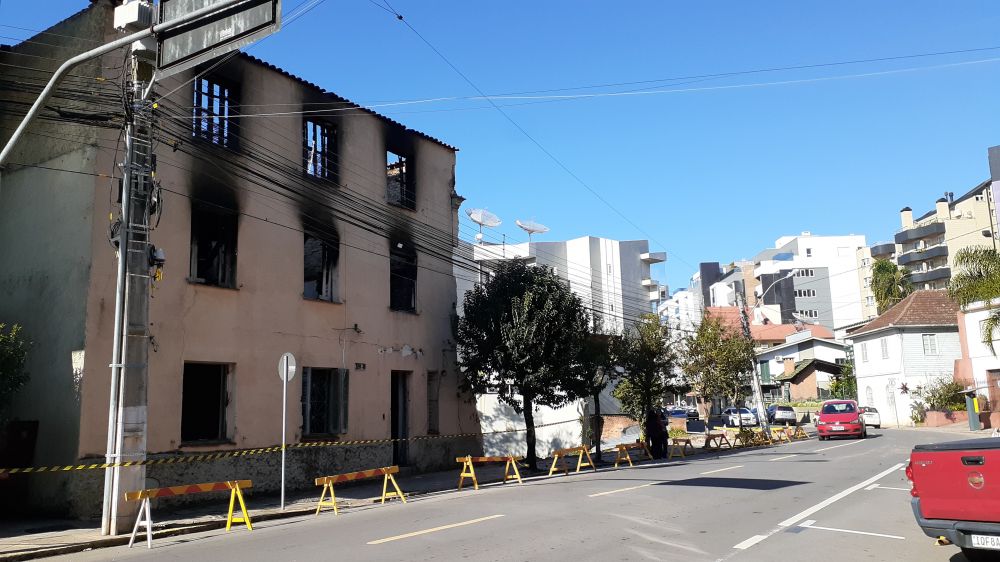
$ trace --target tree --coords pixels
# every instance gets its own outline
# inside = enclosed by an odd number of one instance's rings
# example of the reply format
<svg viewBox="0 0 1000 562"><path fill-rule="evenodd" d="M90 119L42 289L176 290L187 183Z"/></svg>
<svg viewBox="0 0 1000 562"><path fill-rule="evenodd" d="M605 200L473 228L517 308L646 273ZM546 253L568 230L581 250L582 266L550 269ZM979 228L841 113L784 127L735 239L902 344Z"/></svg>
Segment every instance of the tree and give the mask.
<svg viewBox="0 0 1000 562"><path fill-rule="evenodd" d="M591 399L594 404L593 424L591 428L594 436L596 458L600 460L602 455L601 448L601 435L603 424L601 413L600 395L608 385L617 379L618 375L612 351L612 345L615 335L605 333L601 316L594 315L592 324L587 327L579 358L577 362L580 372L577 381L580 386L571 392L577 397Z"/></svg>
<svg viewBox="0 0 1000 562"><path fill-rule="evenodd" d="M988 304L992 301L1000 298L1000 254L995 249L980 246L963 248L956 254L954 263L957 273L953 274L949 287L949 294L963 309L974 302L984 302ZM981 327L981 338L995 356L997 352L994 346L994 334L1000 326L1000 308L993 308Z"/></svg>
<svg viewBox="0 0 1000 562"><path fill-rule="evenodd" d="M834 398L843 399L857 399L857 381L854 372L854 367L853 362L847 362L842 365L840 375L836 375L831 382L830 389L831 394Z"/></svg>
<svg viewBox="0 0 1000 562"><path fill-rule="evenodd" d="M748 365L752 365L755 360L755 355L752 342L736 330L725 326L716 318L709 316L704 319L694 334L685 335L681 357L681 368L693 390L701 399L703 405L708 403L714 396L725 396L737 405L746 395L746 389L749 383Z"/></svg>
<svg viewBox="0 0 1000 562"><path fill-rule="evenodd" d="M499 400L523 415L526 427L527 462L531 469L537 470L536 440L533 414L535 406L559 406L570 399L574 390L580 388L578 362L589 319L579 299L566 284L547 268L530 266L520 261L503 262L488 280L467 292L464 299L464 317L459 321L456 336L460 356L459 365L464 373L463 388L477 394L496 392Z"/></svg>
<svg viewBox="0 0 1000 562"><path fill-rule="evenodd" d="M613 392L613 396L620 401L623 413L640 422L645 419L646 412L661 399L668 387L667 378L671 371L675 358L668 344L669 328L655 314L644 314L612 341L613 354L616 365L622 368L621 378Z"/></svg>
<svg viewBox="0 0 1000 562"><path fill-rule="evenodd" d="M30 344L21 334L21 327L15 323L5 332L6 325L0 322L0 422L4 419L9 404L14 395L28 382L29 376L25 369L27 354Z"/></svg>
<svg viewBox="0 0 1000 562"><path fill-rule="evenodd" d="M872 267L871 289L877 305L878 314L882 314L894 305L913 292L913 287L909 279L910 272L907 268L898 266L887 259L881 258L875 260Z"/></svg>

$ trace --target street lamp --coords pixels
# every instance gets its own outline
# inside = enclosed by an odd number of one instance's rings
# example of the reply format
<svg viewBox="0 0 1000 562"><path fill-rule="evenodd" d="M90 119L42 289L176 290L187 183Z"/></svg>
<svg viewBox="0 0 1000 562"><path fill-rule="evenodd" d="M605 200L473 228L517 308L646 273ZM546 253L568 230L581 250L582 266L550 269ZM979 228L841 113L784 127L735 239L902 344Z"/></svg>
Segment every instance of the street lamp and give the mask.
<svg viewBox="0 0 1000 562"><path fill-rule="evenodd" d="M755 353L752 362L752 383L751 385L754 396L754 400L758 415L758 420L763 430L769 434L770 432L770 427L763 401L763 396L759 372ZM750 326L745 304L741 302L740 305L741 323L744 337L750 342L751 348L753 347L753 339L751 333ZM768 291L782 281L789 279L797 273L798 269L792 269L784 276L771 283L765 290L761 292L753 308L755 310L759 307Z"/></svg>

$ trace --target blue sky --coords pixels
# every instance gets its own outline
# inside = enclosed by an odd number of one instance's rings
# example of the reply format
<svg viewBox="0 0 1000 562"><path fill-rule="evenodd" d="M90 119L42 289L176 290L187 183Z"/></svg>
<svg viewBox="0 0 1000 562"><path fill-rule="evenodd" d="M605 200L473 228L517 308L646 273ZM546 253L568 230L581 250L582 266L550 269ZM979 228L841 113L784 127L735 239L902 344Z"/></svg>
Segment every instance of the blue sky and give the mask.
<svg viewBox="0 0 1000 562"><path fill-rule="evenodd" d="M503 110L573 174L567 173L486 101L460 100L377 108L382 113L458 147L458 188L470 207L487 207L505 221L498 231L514 242L526 239L513 220L531 218L552 228L540 241L595 235L621 239L650 238L653 249L668 251L668 263L656 272L673 290L685 286L698 261L722 261L750 257L782 235L808 230L816 234L865 234L870 242L889 239L898 226L898 210L907 204L922 214L947 190L961 195L988 176L987 147L999 144L997 101L1000 73L1000 48L970 53L713 78L551 92L558 95L636 90L685 90L666 93L553 100L499 99L497 105L517 104ZM1000 46L1000 3L984 1L696 2L495 2L391 0L392 7L482 90L490 95ZM249 52L362 104L432 98L476 96L476 92L412 31L374 0L327 0ZM80 0L45 0L45 11L33 0L1 0L0 25L42 29L88 4ZM10 43L31 33L0 26L0 42ZM627 222L573 178L574 174L628 218ZM284 0L285 13L313 0Z"/></svg>

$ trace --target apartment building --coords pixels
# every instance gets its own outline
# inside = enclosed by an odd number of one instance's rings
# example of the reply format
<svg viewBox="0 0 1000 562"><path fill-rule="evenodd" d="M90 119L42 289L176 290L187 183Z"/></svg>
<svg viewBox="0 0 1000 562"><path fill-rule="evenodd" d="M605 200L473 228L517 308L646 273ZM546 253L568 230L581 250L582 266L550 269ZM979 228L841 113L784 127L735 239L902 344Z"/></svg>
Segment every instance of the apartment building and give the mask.
<svg viewBox="0 0 1000 562"><path fill-rule="evenodd" d="M423 469L453 466L454 456L480 450L475 407L460 393L451 329L457 289L450 256L457 237L456 148L364 108L245 53L215 68L182 73L157 84L156 179L161 210L150 238L167 256L163 279L152 281L147 400L142 412L147 457L274 446L281 439L281 384L275 372L282 352L293 352L301 369L288 387L288 439L292 443L464 434L460 437L349 447L303 447L289 450L288 486L312 489L314 477L327 473L397 464ZM34 344L27 363L32 382L16 397L14 416L39 422L34 465L52 465L102 461L106 445L116 262L107 216L117 214L116 184L107 177L119 162L120 99L90 110L101 100L77 102L72 121L58 107L85 82L101 94L100 83L117 80L120 54L78 68L19 146L12 163L3 172L0 194L0 322L19 323ZM0 140L6 140L34 94L16 85L36 83L87 42L112 39L112 1L98 1L26 42L0 50L3 71ZM152 465L146 468L146 480L163 486L235 478L252 478L255 491L274 491L278 481L276 454L196 463ZM31 476L31 504L59 508L63 515L92 516L100 507L102 470ZM268 117L252 114L277 104L292 114ZM294 113L315 106L340 109L327 113Z"/></svg>
<svg viewBox="0 0 1000 562"><path fill-rule="evenodd" d="M951 278L955 255L963 248L990 244L992 235L996 230L996 217L992 207L991 181L987 180L957 198L949 191L935 202L934 209L914 219L912 208L904 207L900 212L901 227L895 235L896 254L895 262L911 271L910 280L916 289L935 289L946 288Z"/></svg>
<svg viewBox="0 0 1000 562"><path fill-rule="evenodd" d="M799 235L779 238L773 247L760 252L754 259L754 275L760 284L762 295L758 293L760 313L772 322L782 324L799 322L818 324L830 329L860 321L863 317L862 298L862 281L857 274L858 250L866 245L864 235L819 236L804 232Z"/></svg>

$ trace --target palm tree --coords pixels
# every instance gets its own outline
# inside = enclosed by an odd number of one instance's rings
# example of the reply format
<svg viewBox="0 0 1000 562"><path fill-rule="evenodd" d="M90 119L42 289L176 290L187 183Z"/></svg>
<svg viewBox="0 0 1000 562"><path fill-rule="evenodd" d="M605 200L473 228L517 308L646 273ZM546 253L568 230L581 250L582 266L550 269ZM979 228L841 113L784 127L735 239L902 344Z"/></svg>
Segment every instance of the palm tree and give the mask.
<svg viewBox="0 0 1000 562"><path fill-rule="evenodd" d="M972 303L979 302L989 303L995 299L1000 299L1000 254L997 250L983 246L962 248L955 256L954 263L959 272L952 276L948 293L964 308ZM982 325L982 340L992 352L996 356L992 334L1000 325L1000 308L994 308Z"/></svg>
<svg viewBox="0 0 1000 562"><path fill-rule="evenodd" d="M913 292L913 287L909 279L910 272L907 268L899 266L887 259L881 258L874 261L872 268L871 288L877 305L878 313L882 314L894 305Z"/></svg>

